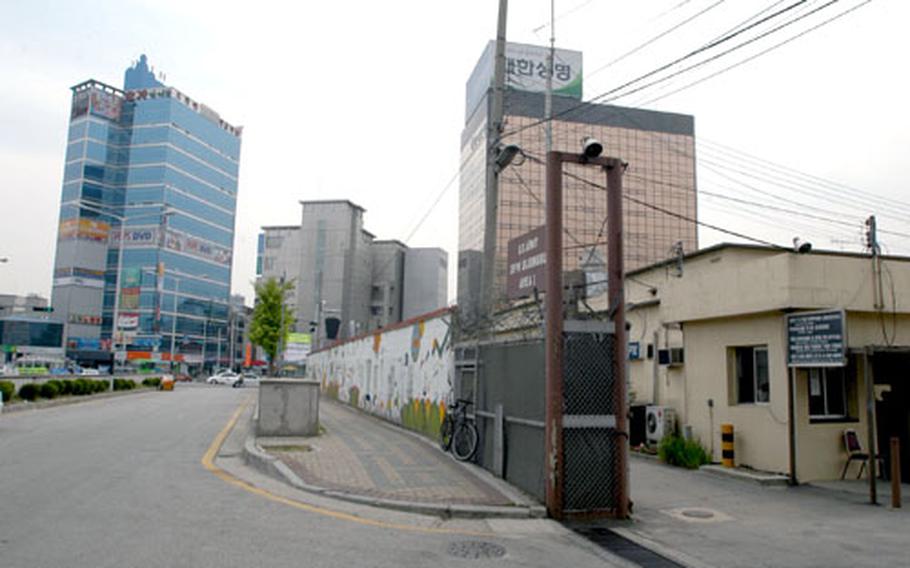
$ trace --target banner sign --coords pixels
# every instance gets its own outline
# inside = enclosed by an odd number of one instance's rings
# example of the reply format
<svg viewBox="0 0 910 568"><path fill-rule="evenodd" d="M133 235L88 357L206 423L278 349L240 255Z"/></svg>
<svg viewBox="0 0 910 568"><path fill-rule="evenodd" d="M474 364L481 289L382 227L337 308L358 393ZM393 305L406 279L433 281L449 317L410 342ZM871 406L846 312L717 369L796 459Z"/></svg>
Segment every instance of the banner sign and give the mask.
<svg viewBox="0 0 910 568"><path fill-rule="evenodd" d="M168 249L185 253L228 266L231 264L232 253L231 249L208 242L186 234L168 229L166 233L165 242L165 247Z"/></svg>
<svg viewBox="0 0 910 568"><path fill-rule="evenodd" d="M98 90L92 90L91 95L91 114L112 120L119 120L121 113L123 100L117 95Z"/></svg>
<svg viewBox="0 0 910 568"><path fill-rule="evenodd" d="M507 296L510 300L531 296L535 288L539 291L545 291L546 285L546 226L541 226L520 236L510 240L508 246Z"/></svg>
<svg viewBox="0 0 910 568"><path fill-rule="evenodd" d="M61 221L59 225L58 238L59 241L78 239L99 242L107 242L110 230L110 226L107 222L92 219L82 218L74 218Z"/></svg>
<svg viewBox="0 0 910 568"><path fill-rule="evenodd" d="M60 277L58 278L54 278L53 282L53 286L66 286L73 285L93 288L104 289L104 283L103 279L86 278L78 277Z"/></svg>
<svg viewBox="0 0 910 568"><path fill-rule="evenodd" d="M119 314L119 329L134 329L138 327L139 323L139 314Z"/></svg>
<svg viewBox="0 0 910 568"><path fill-rule="evenodd" d="M846 351L847 342L846 337L845 314L844 310L828 310L814 312L787 314L786 319L788 352L788 367L826 367L843 366L847 364Z"/></svg>

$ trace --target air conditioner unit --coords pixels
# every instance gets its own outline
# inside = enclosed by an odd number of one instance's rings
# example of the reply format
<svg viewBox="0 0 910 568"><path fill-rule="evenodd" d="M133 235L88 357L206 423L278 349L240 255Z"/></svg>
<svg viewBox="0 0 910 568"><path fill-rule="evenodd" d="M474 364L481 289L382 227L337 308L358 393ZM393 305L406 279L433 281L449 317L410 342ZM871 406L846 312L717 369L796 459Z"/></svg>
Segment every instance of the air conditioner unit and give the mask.
<svg viewBox="0 0 910 568"><path fill-rule="evenodd" d="M682 366L684 363L684 349L680 347L673 347L675 348L663 349L658 350L658 361L660 365L677 366Z"/></svg>
<svg viewBox="0 0 910 568"><path fill-rule="evenodd" d="M674 432L675 418L675 410L671 407L651 405L646 408L646 438L649 443L659 443L663 437Z"/></svg>

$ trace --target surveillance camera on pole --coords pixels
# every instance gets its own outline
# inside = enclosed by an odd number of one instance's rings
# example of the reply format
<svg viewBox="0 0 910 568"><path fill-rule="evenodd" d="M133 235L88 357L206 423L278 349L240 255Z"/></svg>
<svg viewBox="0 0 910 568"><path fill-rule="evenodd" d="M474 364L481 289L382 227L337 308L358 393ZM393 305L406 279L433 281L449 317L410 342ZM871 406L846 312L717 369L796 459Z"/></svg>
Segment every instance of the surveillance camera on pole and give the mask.
<svg viewBox="0 0 910 568"><path fill-rule="evenodd" d="M583 154L586 158L590 159L599 157L603 151L603 145L596 139L592 137L584 137L582 140L582 146Z"/></svg>

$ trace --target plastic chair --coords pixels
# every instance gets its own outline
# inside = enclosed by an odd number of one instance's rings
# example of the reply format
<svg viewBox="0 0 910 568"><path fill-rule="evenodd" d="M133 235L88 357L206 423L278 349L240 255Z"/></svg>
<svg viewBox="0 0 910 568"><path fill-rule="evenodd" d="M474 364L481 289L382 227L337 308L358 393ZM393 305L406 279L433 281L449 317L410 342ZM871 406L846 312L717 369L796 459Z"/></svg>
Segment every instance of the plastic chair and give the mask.
<svg viewBox="0 0 910 568"><path fill-rule="evenodd" d="M865 469L870 457L868 453L864 452L858 435L854 429L845 429L843 435L844 444L848 455L847 460L842 471L841 480L845 479L846 473L851 463L855 460L861 461L861 466L857 475L856 479L860 479ZM883 461L881 457L876 457L879 464L879 471L882 472Z"/></svg>

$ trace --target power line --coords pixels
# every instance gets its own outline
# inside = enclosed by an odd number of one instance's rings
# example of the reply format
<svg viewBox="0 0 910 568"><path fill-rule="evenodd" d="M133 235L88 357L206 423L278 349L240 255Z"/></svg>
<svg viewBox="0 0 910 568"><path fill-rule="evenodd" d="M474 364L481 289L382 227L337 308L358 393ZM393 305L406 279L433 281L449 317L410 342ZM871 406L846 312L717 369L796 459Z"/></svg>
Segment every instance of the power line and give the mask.
<svg viewBox="0 0 910 568"><path fill-rule="evenodd" d="M873 0L865 0L865 1L800 33L789 38L738 62L687 84L677 89L653 98L644 101L638 104L642 106L648 105L698 85L706 81L745 64L753 60L792 42L856 10L872 1Z"/></svg>
<svg viewBox="0 0 910 568"><path fill-rule="evenodd" d="M724 2L726 0L717 0L712 4L691 16L626 52L589 73L586 78L587 79L625 59L680 28Z"/></svg>
<svg viewBox="0 0 910 568"><path fill-rule="evenodd" d="M910 210L910 203L890 198L886 198L871 192L860 189L837 181L831 180L762 158L717 142L701 138L699 142L709 144L706 149L710 152L715 152L738 162L746 167L757 168L763 171L772 170L779 172L788 179L801 178L807 183L820 188L825 188L829 191L834 191L840 194L845 192L855 194L862 197L864 204L870 199L880 202L885 206L898 206ZM718 156L717 159L724 159Z"/></svg>
<svg viewBox="0 0 910 568"><path fill-rule="evenodd" d="M772 247L778 249L790 250L789 247L784 247L775 243L716 225L702 221L693 218L647 202L631 196L623 191L622 198L631 202L681 220L701 226L742 239ZM574 179L592 187L601 190L606 191L608 187L605 186L568 172L563 172L564 176ZM534 155L526 154L529 159L541 165L545 165L544 161Z"/></svg>
<svg viewBox="0 0 910 568"><path fill-rule="evenodd" d="M841 0L829 0L825 4L806 13L785 22L771 29L719 53L650 82L623 93L616 94L609 98L605 98L608 94L613 94L641 80L646 76L638 78L597 97L593 100L604 99L604 102L611 102L623 97L639 92L707 64L749 45L800 21L840 1ZM746 31L758 23L758 22L733 34L734 36ZM650 76L660 71L667 70L667 65L657 71L645 75Z"/></svg>
<svg viewBox="0 0 910 568"><path fill-rule="evenodd" d="M502 134L499 139L505 138L565 115L586 105L597 101L625 88L663 71L697 55L707 50L718 46L807 2L809 0L798 0L792 4L765 17L745 27L722 38L709 43L688 53L687 54L642 75L619 86L603 93L587 101L571 106L549 118L541 119L530 124Z"/></svg>

